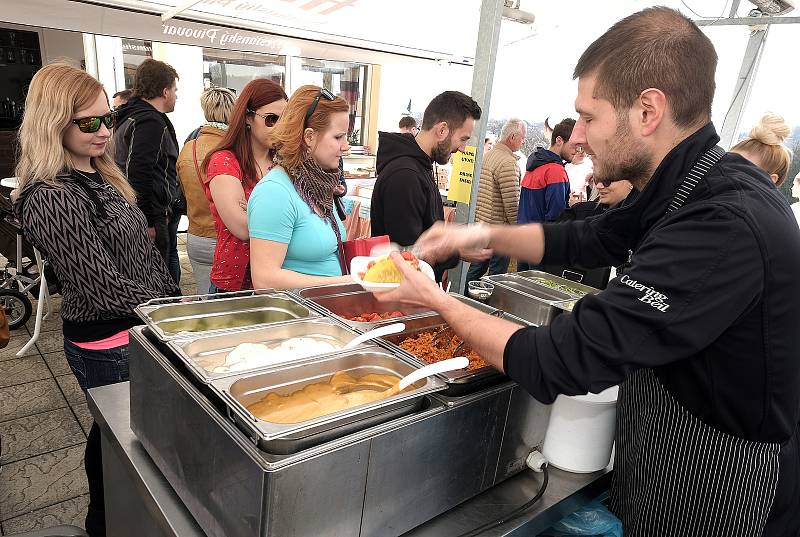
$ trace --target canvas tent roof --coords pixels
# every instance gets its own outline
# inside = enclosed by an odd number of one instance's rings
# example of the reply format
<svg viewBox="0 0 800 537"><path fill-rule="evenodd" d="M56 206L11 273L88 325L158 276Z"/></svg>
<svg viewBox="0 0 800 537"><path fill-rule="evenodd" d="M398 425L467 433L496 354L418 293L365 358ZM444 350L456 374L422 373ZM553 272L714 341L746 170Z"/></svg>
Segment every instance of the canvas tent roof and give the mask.
<svg viewBox="0 0 800 537"><path fill-rule="evenodd" d="M481 1L477 0L201 0L178 14L175 19L197 21L355 47L468 64L473 62ZM142 12L163 14L193 3L184 0L101 0L90 3Z"/></svg>

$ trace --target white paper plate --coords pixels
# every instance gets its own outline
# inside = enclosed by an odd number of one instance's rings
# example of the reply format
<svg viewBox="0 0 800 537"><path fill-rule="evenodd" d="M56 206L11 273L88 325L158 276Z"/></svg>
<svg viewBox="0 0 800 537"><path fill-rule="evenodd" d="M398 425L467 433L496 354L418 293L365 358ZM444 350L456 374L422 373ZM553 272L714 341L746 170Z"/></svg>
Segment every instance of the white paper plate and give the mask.
<svg viewBox="0 0 800 537"><path fill-rule="evenodd" d="M351 278L360 285L367 291L372 292L376 292L387 291L399 287L400 283L384 283L366 282L360 278L359 273L365 272L370 261L376 261L384 256L359 256L352 258L350 268ZM431 266L423 260L419 260L419 265L420 271L432 280L435 280L434 272Z"/></svg>

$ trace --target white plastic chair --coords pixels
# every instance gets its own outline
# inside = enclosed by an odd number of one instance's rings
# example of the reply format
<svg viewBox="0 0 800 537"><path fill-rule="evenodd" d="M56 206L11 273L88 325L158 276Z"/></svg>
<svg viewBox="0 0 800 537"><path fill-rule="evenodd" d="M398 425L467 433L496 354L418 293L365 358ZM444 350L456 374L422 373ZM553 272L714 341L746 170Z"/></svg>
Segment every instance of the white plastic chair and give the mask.
<svg viewBox="0 0 800 537"><path fill-rule="evenodd" d="M34 332L29 340L18 352L15 356L23 356L35 343L40 335L42 322L48 318L52 312L51 299L44 271L44 263L40 253L34 247L34 252L40 277L39 288L39 293L35 317L35 323ZM21 266L21 254L19 246L18 249L18 266ZM47 306L47 314L43 315L45 302ZM22 238L18 235L18 244Z"/></svg>

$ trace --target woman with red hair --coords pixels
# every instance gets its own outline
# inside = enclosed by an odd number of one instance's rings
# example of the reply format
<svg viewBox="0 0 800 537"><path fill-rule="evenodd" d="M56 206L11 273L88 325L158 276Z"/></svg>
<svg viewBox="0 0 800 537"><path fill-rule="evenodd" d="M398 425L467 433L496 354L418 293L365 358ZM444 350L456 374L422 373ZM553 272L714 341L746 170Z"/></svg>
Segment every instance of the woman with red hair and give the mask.
<svg viewBox="0 0 800 537"><path fill-rule="evenodd" d="M210 153L203 162L205 191L209 201L217 235L217 243L210 275L211 293L252 289L249 236L246 205L254 188L273 166L274 151L270 142L270 134L287 105L287 97L282 87L269 79L256 79L246 85L237 99L229 120L228 130L214 152Z"/></svg>
<svg viewBox="0 0 800 537"><path fill-rule="evenodd" d="M292 96L271 134L277 164L255 188L248 204L248 223L254 284L258 288L285 289L351 281L344 265L342 247L345 231L334 205L334 195L339 185L339 159L348 150L349 106L345 100L316 85L301 86Z"/></svg>

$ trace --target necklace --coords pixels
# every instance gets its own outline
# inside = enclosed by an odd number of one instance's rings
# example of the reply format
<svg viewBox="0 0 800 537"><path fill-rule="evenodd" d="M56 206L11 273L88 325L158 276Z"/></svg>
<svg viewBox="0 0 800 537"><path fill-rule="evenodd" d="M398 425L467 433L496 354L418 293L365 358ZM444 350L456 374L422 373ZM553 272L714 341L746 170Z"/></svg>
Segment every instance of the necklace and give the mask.
<svg viewBox="0 0 800 537"><path fill-rule="evenodd" d="M111 190L115 189L103 179L99 172L95 171L94 173L101 176L99 182L85 173L73 168L73 171L77 173L85 179L88 183L93 184L99 185L101 189L106 191Z"/></svg>
<svg viewBox="0 0 800 537"><path fill-rule="evenodd" d="M73 171L77 173L88 181L92 182L96 182L92 178L85 173L77 169L73 169ZM98 172L93 172L96 173Z"/></svg>

